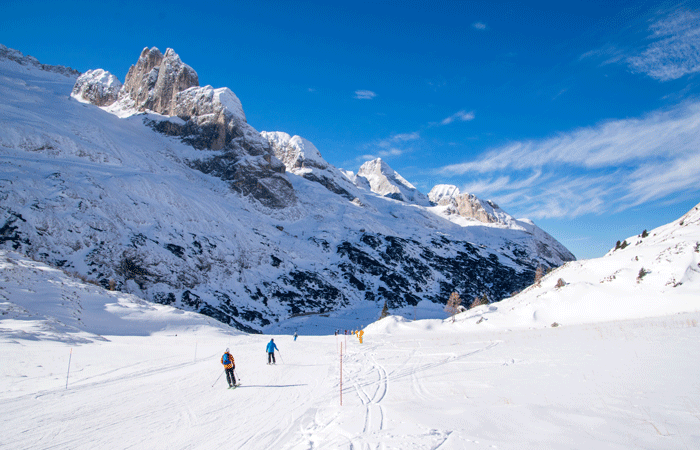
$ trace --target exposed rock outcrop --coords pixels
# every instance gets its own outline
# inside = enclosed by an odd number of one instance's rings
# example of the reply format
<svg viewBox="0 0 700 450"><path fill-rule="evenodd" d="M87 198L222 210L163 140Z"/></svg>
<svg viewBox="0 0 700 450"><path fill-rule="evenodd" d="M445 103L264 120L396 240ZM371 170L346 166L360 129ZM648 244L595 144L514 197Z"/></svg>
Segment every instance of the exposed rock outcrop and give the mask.
<svg viewBox="0 0 700 450"><path fill-rule="evenodd" d="M446 206L445 214L455 214L468 219L474 219L483 223L500 223L504 225L510 225L512 221L512 217L499 208L496 204L489 200L484 201L471 194L461 194L458 188L452 185L436 185L428 195L429 199L434 203L440 206Z"/></svg>
<svg viewBox="0 0 700 450"><path fill-rule="evenodd" d="M129 97L134 103L134 107L139 111L151 110L157 113L170 116L175 115L177 94L193 86L199 86L198 75L191 67L183 63L178 55L171 49L167 49L164 55L154 46L152 49L144 48L137 63L130 68L126 76L123 88L120 93L120 97Z"/></svg>
<svg viewBox="0 0 700 450"><path fill-rule="evenodd" d="M114 75L102 69L88 70L78 78L71 94L71 96L81 101L93 104L99 106L108 106L112 104L117 100L122 84Z"/></svg>

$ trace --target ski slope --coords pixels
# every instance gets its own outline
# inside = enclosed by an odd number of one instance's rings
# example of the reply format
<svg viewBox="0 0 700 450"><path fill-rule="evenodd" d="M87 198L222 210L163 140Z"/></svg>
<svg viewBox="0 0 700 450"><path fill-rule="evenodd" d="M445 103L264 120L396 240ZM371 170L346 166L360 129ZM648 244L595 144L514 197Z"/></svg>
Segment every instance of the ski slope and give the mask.
<svg viewBox="0 0 700 450"><path fill-rule="evenodd" d="M366 327L362 345L354 336L306 336L301 328L297 342L289 335L248 335L223 326L207 317L147 302L127 294L106 291L11 252L0 252L0 358L3 362L0 380L1 449L142 449L481 449L700 449L700 313L697 302L663 315L610 320L603 309L596 317L557 327L521 323L519 308L504 302L464 312L452 320L407 320L393 315ZM219 357L230 346L242 387L227 390ZM272 336L280 349L275 366L266 365L265 345ZM534 290L518 296L524 306L540 294Z"/></svg>

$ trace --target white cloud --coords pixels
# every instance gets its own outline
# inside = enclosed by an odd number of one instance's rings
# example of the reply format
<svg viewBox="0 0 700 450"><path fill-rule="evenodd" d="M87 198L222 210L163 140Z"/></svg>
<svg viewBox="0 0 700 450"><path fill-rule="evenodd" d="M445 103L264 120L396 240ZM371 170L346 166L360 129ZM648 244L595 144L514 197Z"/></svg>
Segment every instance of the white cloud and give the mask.
<svg viewBox="0 0 700 450"><path fill-rule="evenodd" d="M375 92L367 90L358 90L356 91L355 92L355 98L358 99L372 99L376 97L377 95Z"/></svg>
<svg viewBox="0 0 700 450"><path fill-rule="evenodd" d="M517 142L487 152L476 160L444 167L439 171L444 175L467 175L473 178L464 187L464 191L491 198L521 214L535 218L548 217L575 217L583 214L625 210L631 207L681 194L686 195L700 194L700 103L688 103L673 110L654 113L640 119L612 120L595 127L579 129L545 139Z"/></svg>
<svg viewBox="0 0 700 450"><path fill-rule="evenodd" d="M373 153L363 155L357 158L355 162L364 162L368 160L372 160L378 157L383 158L395 157L400 156L412 150L415 142L420 140L420 132L405 133L395 134L387 138L375 141L364 146L364 150L369 150Z"/></svg>
<svg viewBox="0 0 700 450"><path fill-rule="evenodd" d="M630 57L626 61L634 71L644 73L653 78L663 81L674 80L689 74L700 72L700 14L690 11L678 10L661 20L654 23L649 27L652 34L648 39L653 40L640 54Z"/></svg>
<svg viewBox="0 0 700 450"><path fill-rule="evenodd" d="M479 30L485 30L487 29L487 25L481 22L476 22L472 24L472 26L473 28Z"/></svg>
<svg viewBox="0 0 700 450"><path fill-rule="evenodd" d="M420 138L420 136L418 132L411 132L413 133L394 134L389 140L393 142L400 142L407 141L416 140Z"/></svg>
<svg viewBox="0 0 700 450"><path fill-rule="evenodd" d="M441 121L441 125L446 125L451 123L457 120L460 121L470 121L475 119L475 113L472 111L468 112L464 110L462 110L448 117Z"/></svg>

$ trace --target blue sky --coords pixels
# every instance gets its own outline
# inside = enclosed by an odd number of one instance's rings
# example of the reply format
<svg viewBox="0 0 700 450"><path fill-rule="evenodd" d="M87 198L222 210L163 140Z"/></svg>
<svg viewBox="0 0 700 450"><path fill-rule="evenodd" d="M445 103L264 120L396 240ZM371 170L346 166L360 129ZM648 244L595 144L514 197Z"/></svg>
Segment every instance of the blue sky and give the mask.
<svg viewBox="0 0 700 450"><path fill-rule="evenodd" d="M438 183L456 184L462 190L494 201L515 217L529 217L570 249L579 258L600 257L619 240L677 219L700 200L700 2L590 1L573 5L569 2L445 1L358 1L338 3L325 1L131 2L47 2L4 0L0 20L0 42L47 63L68 65L81 71L103 67L122 80L144 47L172 48L199 74L200 84L231 88L241 100L250 124L260 131L283 131L310 139L332 165L355 171L366 160L379 156L425 193Z"/></svg>

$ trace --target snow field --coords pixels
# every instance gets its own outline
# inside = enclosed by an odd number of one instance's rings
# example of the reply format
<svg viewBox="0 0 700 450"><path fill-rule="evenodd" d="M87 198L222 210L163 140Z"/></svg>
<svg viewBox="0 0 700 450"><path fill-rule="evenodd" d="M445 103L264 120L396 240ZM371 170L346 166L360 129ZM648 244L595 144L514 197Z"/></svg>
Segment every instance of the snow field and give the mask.
<svg viewBox="0 0 700 450"><path fill-rule="evenodd" d="M274 336L279 349L276 366L266 366L265 345L271 336L228 335L218 330L200 328L196 333L171 329L148 336L105 336L109 340L76 345L40 340L9 340L3 335L0 357L7 362L0 386L0 416L4 424L3 449L37 448L220 448L224 442L234 448L327 449L442 449L485 448L514 449L629 448L688 449L700 446L700 326L700 312L655 318L579 325L569 327L460 334L451 329L460 324L443 323L426 332L421 322L404 322L402 329L389 333L367 329L363 345L353 336L287 336ZM230 346L242 386L232 391L227 389L219 356ZM339 345L348 341L343 362L343 403L340 407ZM70 348L73 352L68 390L65 385Z"/></svg>

